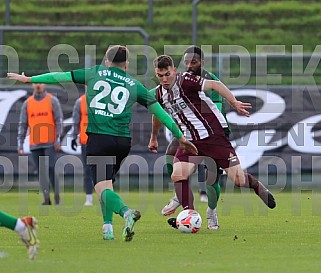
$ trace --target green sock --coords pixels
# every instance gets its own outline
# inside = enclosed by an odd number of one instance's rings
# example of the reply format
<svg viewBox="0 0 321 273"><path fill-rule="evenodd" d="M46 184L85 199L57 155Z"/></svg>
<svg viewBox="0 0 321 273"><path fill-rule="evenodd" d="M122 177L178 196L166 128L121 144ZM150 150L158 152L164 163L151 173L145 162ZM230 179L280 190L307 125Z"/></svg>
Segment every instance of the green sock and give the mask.
<svg viewBox="0 0 321 273"><path fill-rule="evenodd" d="M18 219L1 211L0 212L0 226L3 226L8 228L12 230L14 230L16 226L17 221Z"/></svg>
<svg viewBox="0 0 321 273"><path fill-rule="evenodd" d="M104 222L104 224L112 224L113 214L114 213L118 214L122 217L123 217L125 212L129 209L128 208L124 203L118 194L113 191L109 189L107 189L102 192L101 197L101 206Z"/></svg>
<svg viewBox="0 0 321 273"><path fill-rule="evenodd" d="M212 185L214 188L216 192L217 197L217 201L218 201L220 196L221 190L221 188L219 182L217 182Z"/></svg>
<svg viewBox="0 0 321 273"><path fill-rule="evenodd" d="M105 204L106 203L101 201L100 204L103 217L104 223L105 224L112 224L113 218L113 211L107 210L107 209Z"/></svg>
<svg viewBox="0 0 321 273"><path fill-rule="evenodd" d="M166 154L165 160L167 169L169 176L171 176L173 171L173 156L167 155Z"/></svg>
<svg viewBox="0 0 321 273"><path fill-rule="evenodd" d="M208 199L208 205L211 209L215 209L217 206L217 202L219 198L220 194L220 187L219 183L214 183L214 184L206 186Z"/></svg>

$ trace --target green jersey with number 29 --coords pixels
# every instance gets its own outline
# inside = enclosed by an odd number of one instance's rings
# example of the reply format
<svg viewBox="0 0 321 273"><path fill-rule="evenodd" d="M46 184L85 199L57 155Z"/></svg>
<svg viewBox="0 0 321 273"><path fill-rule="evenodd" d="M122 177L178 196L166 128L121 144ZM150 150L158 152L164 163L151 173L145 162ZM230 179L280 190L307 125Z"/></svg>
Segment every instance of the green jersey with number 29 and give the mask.
<svg viewBox="0 0 321 273"><path fill-rule="evenodd" d="M102 65L84 69L72 70L72 77L74 82L87 85L86 97L87 103L88 121L87 132L92 133L113 135L115 136L130 137L130 132L129 125L131 120L132 110L132 105L136 102L146 107L156 102L156 100L142 84L122 70L115 67L108 67Z"/></svg>

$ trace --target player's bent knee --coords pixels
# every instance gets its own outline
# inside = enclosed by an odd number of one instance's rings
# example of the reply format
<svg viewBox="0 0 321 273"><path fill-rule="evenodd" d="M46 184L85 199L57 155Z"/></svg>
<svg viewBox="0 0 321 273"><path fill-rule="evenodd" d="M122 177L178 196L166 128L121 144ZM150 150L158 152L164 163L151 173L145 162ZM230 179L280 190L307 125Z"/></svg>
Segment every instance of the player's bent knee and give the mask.
<svg viewBox="0 0 321 273"><path fill-rule="evenodd" d="M113 190L113 187L112 180L104 180L106 181L101 181L96 184L94 188L95 188L95 191L98 197L99 199L100 197L102 192L107 189L112 190Z"/></svg>
<svg viewBox="0 0 321 273"><path fill-rule="evenodd" d="M171 179L174 183L179 181L188 179L189 178L183 175L178 175L172 174Z"/></svg>

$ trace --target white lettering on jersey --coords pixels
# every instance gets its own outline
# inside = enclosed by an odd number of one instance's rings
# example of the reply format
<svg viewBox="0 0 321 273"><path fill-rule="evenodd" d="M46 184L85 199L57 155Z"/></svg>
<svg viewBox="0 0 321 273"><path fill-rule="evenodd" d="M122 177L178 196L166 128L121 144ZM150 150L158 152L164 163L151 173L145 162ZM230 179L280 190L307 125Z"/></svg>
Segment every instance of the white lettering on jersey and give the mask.
<svg viewBox="0 0 321 273"><path fill-rule="evenodd" d="M116 78L117 78L124 81L131 86L134 86L135 84L133 80L124 76L120 75L115 72L113 72L113 77Z"/></svg>
<svg viewBox="0 0 321 273"><path fill-rule="evenodd" d="M96 108L95 113L97 115L99 115L109 117L113 117L113 114L111 113L107 113L106 111L102 110L97 110Z"/></svg>

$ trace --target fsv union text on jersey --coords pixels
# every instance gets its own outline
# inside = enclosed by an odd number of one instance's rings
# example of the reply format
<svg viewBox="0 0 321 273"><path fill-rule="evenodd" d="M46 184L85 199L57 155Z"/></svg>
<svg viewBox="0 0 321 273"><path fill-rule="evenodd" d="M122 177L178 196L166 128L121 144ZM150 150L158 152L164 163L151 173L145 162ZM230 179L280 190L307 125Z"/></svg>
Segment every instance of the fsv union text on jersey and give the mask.
<svg viewBox="0 0 321 273"><path fill-rule="evenodd" d="M99 70L98 72L99 76L107 76L111 77L112 76L117 79L119 79L123 81L131 86L134 86L135 84L133 80L124 76L117 74L119 73L113 72L109 70L103 69L105 70Z"/></svg>

